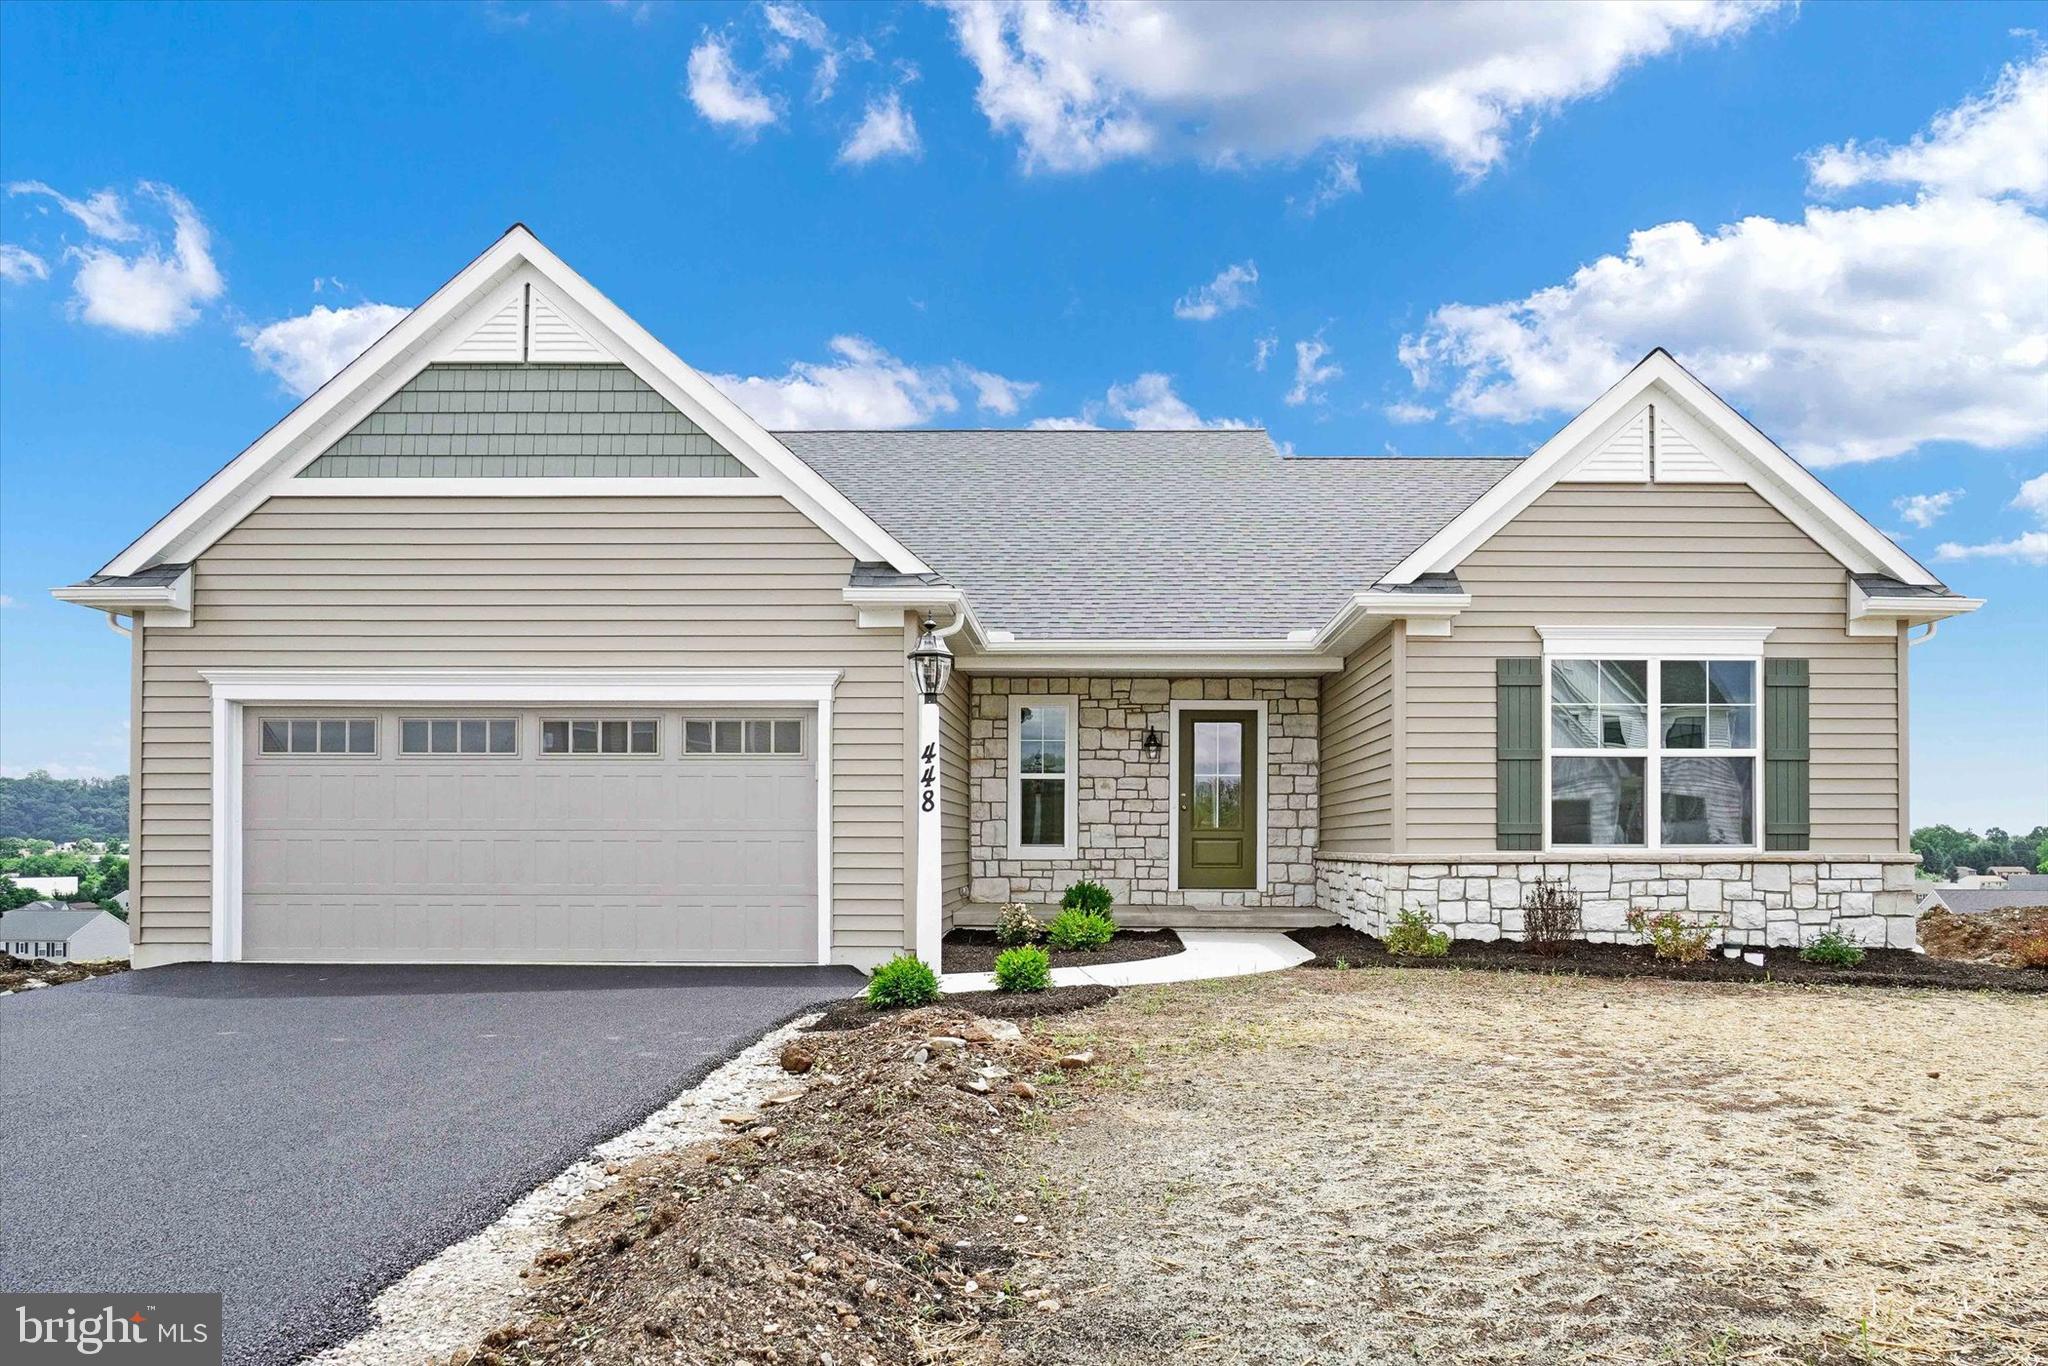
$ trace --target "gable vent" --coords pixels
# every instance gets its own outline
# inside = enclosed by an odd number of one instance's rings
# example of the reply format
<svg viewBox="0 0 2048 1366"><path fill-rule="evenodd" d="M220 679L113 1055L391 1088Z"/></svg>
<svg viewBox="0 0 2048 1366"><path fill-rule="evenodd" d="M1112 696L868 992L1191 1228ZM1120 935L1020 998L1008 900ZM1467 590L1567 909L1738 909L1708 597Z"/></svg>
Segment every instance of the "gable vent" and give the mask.
<svg viewBox="0 0 2048 1366"><path fill-rule="evenodd" d="M614 357L567 316L542 290L534 289L531 295L527 360L536 363L600 363L613 361Z"/></svg>
<svg viewBox="0 0 2048 1366"><path fill-rule="evenodd" d="M1718 459L1663 412L1654 412L1654 464L1656 481L1663 482L1717 483L1740 482Z"/></svg>
<svg viewBox="0 0 2048 1366"><path fill-rule="evenodd" d="M444 359L459 362L516 362L522 358L522 298L516 291L502 306L492 312L466 337L447 352Z"/></svg>
<svg viewBox="0 0 2048 1366"><path fill-rule="evenodd" d="M1647 405L1632 416L1566 475L1560 482L1647 482L1650 477L1650 441L1652 409Z"/></svg>

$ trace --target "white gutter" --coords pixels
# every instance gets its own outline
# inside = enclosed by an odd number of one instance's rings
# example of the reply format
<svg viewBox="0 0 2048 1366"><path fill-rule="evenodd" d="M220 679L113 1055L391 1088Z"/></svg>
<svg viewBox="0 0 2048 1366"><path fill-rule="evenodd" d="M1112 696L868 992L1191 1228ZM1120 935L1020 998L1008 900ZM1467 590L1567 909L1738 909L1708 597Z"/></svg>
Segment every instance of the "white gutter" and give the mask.
<svg viewBox="0 0 2048 1366"><path fill-rule="evenodd" d="M190 626L193 597L193 574L189 566L169 583L146 585L124 584L82 584L63 586L50 590L53 598L107 613L110 618L121 615L138 618L153 626Z"/></svg>
<svg viewBox="0 0 2048 1366"><path fill-rule="evenodd" d="M1933 628L1939 621L1973 612L1982 607L1985 600L1952 596L1871 596L1851 577L1847 587L1847 634L1854 636L1887 636L1895 634L1900 626L1926 625L1931 628L1925 635L1914 637L1912 643L1919 644L1934 637Z"/></svg>

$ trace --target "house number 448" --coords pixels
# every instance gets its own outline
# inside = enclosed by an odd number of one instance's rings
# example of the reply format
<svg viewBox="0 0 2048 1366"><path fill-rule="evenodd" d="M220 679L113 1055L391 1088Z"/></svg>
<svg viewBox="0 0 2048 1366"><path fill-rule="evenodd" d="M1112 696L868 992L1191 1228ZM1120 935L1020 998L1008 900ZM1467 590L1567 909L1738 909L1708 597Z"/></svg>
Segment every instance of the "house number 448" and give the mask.
<svg viewBox="0 0 2048 1366"><path fill-rule="evenodd" d="M936 746L928 743L923 749L920 760L921 770L919 782L920 790L920 810L926 812L934 811L936 800L935 790L936 778Z"/></svg>

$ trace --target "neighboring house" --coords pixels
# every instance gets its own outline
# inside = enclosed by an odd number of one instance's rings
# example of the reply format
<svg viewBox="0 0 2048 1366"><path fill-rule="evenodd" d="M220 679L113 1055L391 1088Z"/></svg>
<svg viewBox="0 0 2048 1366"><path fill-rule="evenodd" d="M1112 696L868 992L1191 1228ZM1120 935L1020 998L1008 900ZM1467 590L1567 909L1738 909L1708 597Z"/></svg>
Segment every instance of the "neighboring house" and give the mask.
<svg viewBox="0 0 2048 1366"><path fill-rule="evenodd" d="M18 877L13 879L16 886L40 896L56 898L67 897L77 893L80 881L77 875Z"/></svg>
<svg viewBox="0 0 2048 1366"><path fill-rule="evenodd" d="M2007 908L2048 906L2048 875L2023 875L2013 879L2005 886L1974 887L1940 886L1926 891L1919 907L1923 913L1939 905L1957 914L1974 914Z"/></svg>
<svg viewBox="0 0 2048 1366"><path fill-rule="evenodd" d="M1990 875L2007 880L2009 886L2012 879L2029 876L2032 870L2018 865L1994 865L1987 870Z"/></svg>
<svg viewBox="0 0 2048 1366"><path fill-rule="evenodd" d="M1874 942L1914 941L1906 760L1908 629L1973 610L1660 350L1525 459L1296 459L1255 431L768 432L519 227L514 229L93 577L56 594L133 624L135 959L877 962L1014 899L1048 903L1081 876L1110 884L1126 919L1196 926L1346 921L1373 931L1404 906L1479 939L1519 931L1521 900L1540 876L1582 891L1589 934L1616 938L1631 904L1688 911L1742 942L1792 943L1835 924ZM946 629L956 669L927 709L905 663L927 613Z"/></svg>
<svg viewBox="0 0 2048 1366"><path fill-rule="evenodd" d="M83 961L126 958L130 955L129 927L117 918L94 906L64 907L41 904L9 910L0 915L0 949L18 957L68 961Z"/></svg>
<svg viewBox="0 0 2048 1366"><path fill-rule="evenodd" d="M131 891L125 888L113 895L110 899L124 912L128 911L130 904Z"/></svg>

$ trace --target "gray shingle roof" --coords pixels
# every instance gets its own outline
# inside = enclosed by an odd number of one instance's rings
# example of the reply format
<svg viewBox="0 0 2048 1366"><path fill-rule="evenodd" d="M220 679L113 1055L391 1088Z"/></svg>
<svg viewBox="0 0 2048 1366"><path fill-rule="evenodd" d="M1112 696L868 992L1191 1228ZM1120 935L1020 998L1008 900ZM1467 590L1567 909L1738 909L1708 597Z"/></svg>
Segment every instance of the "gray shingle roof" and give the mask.
<svg viewBox="0 0 2048 1366"><path fill-rule="evenodd" d="M2003 888L1940 888L1931 890L1930 895L1936 897L1950 910L1958 915L1976 914L1999 909L2048 905L2048 890L2040 887L2009 887Z"/></svg>
<svg viewBox="0 0 2048 1366"><path fill-rule="evenodd" d="M1867 595L1880 598L1921 597L1935 598L1960 596L1944 585L1910 585L1889 576L1873 574L1855 574L1851 577Z"/></svg>
<svg viewBox="0 0 2048 1366"><path fill-rule="evenodd" d="M85 910L59 909L44 910L33 907L11 909L0 915L0 940L27 940L66 941L81 928L105 912L97 908Z"/></svg>
<svg viewBox="0 0 2048 1366"><path fill-rule="evenodd" d="M965 594L985 628L1014 631L1020 639L1270 639L1325 624L1353 593L1366 589L1515 466L1504 458L1283 458L1259 430L1143 431L779 431L787 447Z"/></svg>
<svg viewBox="0 0 2048 1366"><path fill-rule="evenodd" d="M116 575L96 574L84 581L84 586L161 586L173 583L190 567L187 563L171 563L150 566L129 575Z"/></svg>

